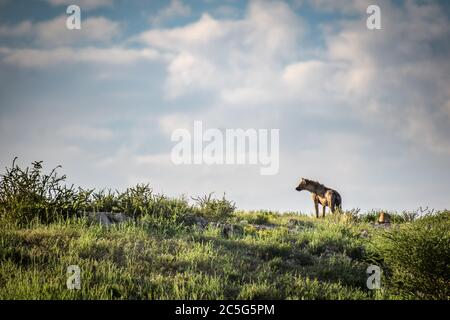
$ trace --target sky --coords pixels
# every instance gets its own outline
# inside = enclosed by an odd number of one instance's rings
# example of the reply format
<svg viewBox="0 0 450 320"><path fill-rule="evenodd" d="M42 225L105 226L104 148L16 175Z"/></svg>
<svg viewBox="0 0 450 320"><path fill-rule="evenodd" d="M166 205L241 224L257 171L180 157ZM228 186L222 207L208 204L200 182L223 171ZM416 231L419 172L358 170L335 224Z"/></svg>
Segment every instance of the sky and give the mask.
<svg viewBox="0 0 450 320"><path fill-rule="evenodd" d="M372 1L358 0L336 1L313 0L273 1L202 0L142 1L105 0L0 0L0 167L9 166L16 155L20 165L28 165L35 160L43 160L46 170L60 164L68 182L87 188L122 190L137 183L149 183L155 191L172 196L197 196L211 193L234 200L238 208L312 212L313 204L308 192L299 193L294 190L301 177L314 179L340 192L344 209L359 208L363 211L378 209L402 211L428 207L438 210L450 207L450 5L445 1ZM279 172L273 175L260 175L260 165L176 165L171 161L172 133L181 127L191 130L196 119L206 128L229 129L279 129ZM68 30L66 9L71 3L81 7L81 30ZM371 4L379 5L382 30L368 30L366 9Z"/></svg>

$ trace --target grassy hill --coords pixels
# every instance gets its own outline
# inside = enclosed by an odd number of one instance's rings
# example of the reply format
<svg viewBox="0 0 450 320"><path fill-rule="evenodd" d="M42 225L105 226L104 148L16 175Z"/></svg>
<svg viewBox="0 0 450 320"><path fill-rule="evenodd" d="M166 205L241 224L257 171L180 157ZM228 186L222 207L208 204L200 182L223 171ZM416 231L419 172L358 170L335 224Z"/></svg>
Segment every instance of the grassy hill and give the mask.
<svg viewBox="0 0 450 320"><path fill-rule="evenodd" d="M425 214L420 216L409 213L391 214L392 223L388 226L376 225L377 211L362 215L353 210L317 219L307 215L262 211L248 212L236 211L233 203L224 198L202 197L191 202L184 198L174 199L154 194L149 186L141 185L122 192L99 192L64 186L64 176L59 177L55 171L44 175L40 162L35 162L31 168L23 169L14 164L2 177L0 184L0 299L449 299L450 295L450 211ZM90 218L88 212L120 212L129 217L126 221L105 226ZM365 271L369 265L377 265L382 269L381 290L368 290L366 283L368 275ZM81 289L67 290L67 268L71 265L78 265L81 271Z"/></svg>

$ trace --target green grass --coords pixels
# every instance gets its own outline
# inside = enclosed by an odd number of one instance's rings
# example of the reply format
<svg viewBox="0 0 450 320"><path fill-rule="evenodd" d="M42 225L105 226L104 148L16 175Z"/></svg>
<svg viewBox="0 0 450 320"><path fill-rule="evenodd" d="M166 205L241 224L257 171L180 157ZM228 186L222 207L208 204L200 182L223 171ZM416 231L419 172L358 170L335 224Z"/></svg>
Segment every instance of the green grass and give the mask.
<svg viewBox="0 0 450 320"><path fill-rule="evenodd" d="M398 286L382 278L382 290L367 290L366 285L366 269L375 251L374 244L380 244L385 231L367 223L338 223L333 215L323 220L302 216L272 214L271 229L256 229L252 224L246 223L243 234L224 237L218 228L210 227L203 230L195 226L187 226L169 221L164 222L144 218L108 227L91 224L84 218L69 219L48 224L37 223L24 227L2 222L0 229L0 299L360 299L421 298L420 294L416 295L408 289L408 294L398 295ZM81 290L67 290L66 285L66 270L69 265L78 265L81 269ZM395 266L396 258L387 254L387 260L378 264L387 270L389 263ZM366 238L360 236L363 229L368 231L370 237ZM448 246L441 259L447 259ZM239 219L245 218L245 213L239 212ZM448 294L444 287L441 298ZM439 241L449 241L444 238Z"/></svg>
<svg viewBox="0 0 450 320"><path fill-rule="evenodd" d="M32 169L9 169L0 181L0 299L449 299L450 212L446 211L420 216L414 213L391 214L393 223L389 229L381 228L373 223L377 215L375 211L362 216L355 210L318 219L303 214L262 211L235 211L235 205L224 197L216 199L211 196L195 198L193 204L184 198L174 199L154 194L149 186L142 185L131 188L122 193L67 188L53 170L50 175L43 175L41 163L35 163ZM97 211L123 212L133 218L126 222L105 227L89 221L84 212ZM368 290L366 269L371 263L382 267L381 290ZM78 265L81 270L81 290L67 290L67 267L71 265ZM239 227L240 232L224 234L223 225ZM199 218L212 222L205 229L196 224Z"/></svg>
<svg viewBox="0 0 450 320"><path fill-rule="evenodd" d="M83 218L48 224L36 224L26 228L11 227L5 224L0 230L0 299L237 299L262 299L266 298L285 299L332 299L336 298L359 299L373 298L373 294L364 288L365 263L348 258L346 250L359 245L357 241L351 242L340 241L342 245L330 256L323 256L324 248L343 239L340 231L331 229L325 233L320 230L326 222L314 222L315 227L303 233L291 232L282 226L270 230L246 232L238 237L223 238L219 230L213 227L203 230L193 227L183 227L170 236L161 232L153 225L145 221L112 226L108 228L89 224ZM66 285L66 270L68 265L79 265L82 272L82 290L67 290Z"/></svg>

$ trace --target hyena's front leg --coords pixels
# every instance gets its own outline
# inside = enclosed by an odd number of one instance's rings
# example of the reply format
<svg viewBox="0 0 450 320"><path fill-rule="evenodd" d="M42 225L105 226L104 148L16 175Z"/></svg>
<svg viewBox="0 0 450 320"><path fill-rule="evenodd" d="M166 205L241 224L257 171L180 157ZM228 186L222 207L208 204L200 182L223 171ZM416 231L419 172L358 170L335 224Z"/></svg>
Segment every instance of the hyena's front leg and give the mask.
<svg viewBox="0 0 450 320"><path fill-rule="evenodd" d="M323 208L322 214L322 218L325 218L326 207L324 204L322 208Z"/></svg>
<svg viewBox="0 0 450 320"><path fill-rule="evenodd" d="M318 205L318 201L314 201L315 210L316 214L316 218L319 218L319 212Z"/></svg>

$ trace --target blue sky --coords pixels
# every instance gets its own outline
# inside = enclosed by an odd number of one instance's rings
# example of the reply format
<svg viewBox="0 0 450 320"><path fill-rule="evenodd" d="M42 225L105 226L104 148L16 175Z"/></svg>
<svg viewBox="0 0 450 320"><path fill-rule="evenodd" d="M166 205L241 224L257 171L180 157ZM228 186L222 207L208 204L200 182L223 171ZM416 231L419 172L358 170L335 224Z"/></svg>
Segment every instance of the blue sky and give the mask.
<svg viewBox="0 0 450 320"><path fill-rule="evenodd" d="M149 182L155 190L173 196L184 194L194 196L215 192L235 200L239 208L313 211L310 195L293 190L301 176L314 179L338 190L342 194L344 208L412 210L420 206L440 209L449 208L450 167L450 9L446 1L375 1L381 8L382 30L367 30L366 23L368 1L297 0L293 1L197 1L45 0L23 1L0 0L0 166L7 166L17 155L21 164L43 159L48 168L61 164L70 182L85 187L122 189L135 183ZM171 133L178 128L191 128L194 120L202 120L205 128L276 128L280 130L280 169L277 175L261 176L257 165L174 165L169 157L172 148ZM65 27L67 5L77 3L82 9L82 30L69 31Z"/></svg>

